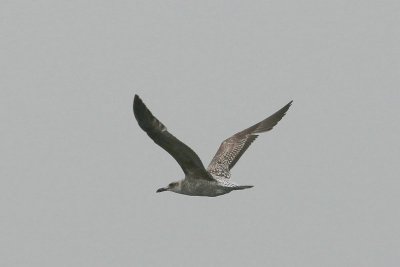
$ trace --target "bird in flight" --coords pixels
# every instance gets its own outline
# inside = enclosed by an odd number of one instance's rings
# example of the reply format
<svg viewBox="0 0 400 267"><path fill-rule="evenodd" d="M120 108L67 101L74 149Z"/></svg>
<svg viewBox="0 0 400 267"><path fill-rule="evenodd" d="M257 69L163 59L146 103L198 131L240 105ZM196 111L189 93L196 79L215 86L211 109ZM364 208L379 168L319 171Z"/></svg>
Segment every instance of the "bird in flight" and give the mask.
<svg viewBox="0 0 400 267"><path fill-rule="evenodd" d="M185 174L185 178L171 183L167 186L159 189L155 192L171 191L176 193L194 196L204 196L213 197L229 193L234 190L240 190L254 187L250 185L238 185L230 180L230 171L250 145L257 138L260 133L269 131L279 122L286 113L291 105L292 101L269 117L258 123L242 131L235 134L222 142L217 152L209 165L206 169L198 156L193 150L170 133L167 129L149 110L138 95L134 96L133 109L134 115L139 125L153 141L169 153L178 163Z"/></svg>

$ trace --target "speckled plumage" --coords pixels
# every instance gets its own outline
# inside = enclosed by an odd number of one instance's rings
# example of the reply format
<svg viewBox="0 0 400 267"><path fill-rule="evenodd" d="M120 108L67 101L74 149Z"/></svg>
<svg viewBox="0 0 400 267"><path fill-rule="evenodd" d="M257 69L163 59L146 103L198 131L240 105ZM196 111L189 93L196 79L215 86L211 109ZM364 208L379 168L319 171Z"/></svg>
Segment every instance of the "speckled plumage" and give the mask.
<svg viewBox="0 0 400 267"><path fill-rule="evenodd" d="M253 187L249 185L239 185L230 181L230 170L260 133L271 130L282 118L286 113L290 106L292 101L271 116L260 122L236 134L222 142L216 154L206 170L197 154L193 150L168 132L167 128L149 111L139 96L135 95L133 107L134 114L139 125L148 135L151 139L175 158L185 174L185 178L177 182L170 183L167 187L161 188L156 192L169 191L177 193L194 196L217 196L225 194L235 190L240 190Z"/></svg>

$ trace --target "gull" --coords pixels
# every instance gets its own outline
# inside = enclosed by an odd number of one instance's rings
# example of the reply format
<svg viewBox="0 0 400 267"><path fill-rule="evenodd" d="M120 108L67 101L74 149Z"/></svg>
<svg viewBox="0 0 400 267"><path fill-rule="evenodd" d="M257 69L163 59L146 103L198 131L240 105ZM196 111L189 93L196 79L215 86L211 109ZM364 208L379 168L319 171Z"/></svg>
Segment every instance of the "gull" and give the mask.
<svg viewBox="0 0 400 267"><path fill-rule="evenodd" d="M292 101L272 115L258 123L242 131L235 134L222 142L217 152L206 169L198 156L193 150L170 133L164 125L149 110L138 95L134 96L133 109L134 115L139 125L153 141L169 153L178 163L185 174L185 178L171 183L167 186L159 189L155 192L169 191L190 196L201 196L216 197L230 192L236 190L241 190L253 187L252 185L240 185L235 183L230 180L230 171L247 149L258 136L258 134L271 130L282 118L286 113L291 105Z"/></svg>

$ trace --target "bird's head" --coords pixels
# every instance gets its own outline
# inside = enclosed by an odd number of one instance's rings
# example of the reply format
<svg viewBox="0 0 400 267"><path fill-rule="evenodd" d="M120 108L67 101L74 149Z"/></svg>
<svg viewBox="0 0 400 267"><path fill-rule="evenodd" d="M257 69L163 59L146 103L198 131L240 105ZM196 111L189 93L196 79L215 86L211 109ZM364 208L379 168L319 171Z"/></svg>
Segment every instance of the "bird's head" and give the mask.
<svg viewBox="0 0 400 267"><path fill-rule="evenodd" d="M181 181L176 181L178 182L171 182L167 187L159 188L156 192L158 193L166 191L179 192L181 187Z"/></svg>

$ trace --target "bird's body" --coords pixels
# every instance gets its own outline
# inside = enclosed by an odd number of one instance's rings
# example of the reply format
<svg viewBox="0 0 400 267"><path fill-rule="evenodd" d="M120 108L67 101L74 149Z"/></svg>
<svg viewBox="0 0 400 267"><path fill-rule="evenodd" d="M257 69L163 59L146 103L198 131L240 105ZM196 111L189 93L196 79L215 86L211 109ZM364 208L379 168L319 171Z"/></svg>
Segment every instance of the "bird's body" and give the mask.
<svg viewBox="0 0 400 267"><path fill-rule="evenodd" d="M171 183L166 187L158 189L157 192L168 191L193 196L206 196L213 197L225 194L235 190L239 190L254 187L250 185L238 185L230 180L230 170L260 133L271 130L281 119L289 108L292 102L289 103L281 109L266 119L242 131L223 141L216 154L206 170L196 153L189 147L168 132L167 128L156 118L151 113L139 97L135 95L133 108L135 116L140 126L156 144L160 146L173 156L181 167L185 174L185 178L179 181Z"/></svg>
<svg viewBox="0 0 400 267"><path fill-rule="evenodd" d="M216 181L210 181L203 179L194 177L192 178L186 178L178 182L178 186L172 188L170 191L177 193L193 196L206 196L213 197L225 194L230 192L234 190L239 190L254 187L249 185L245 186L242 186L232 182L230 180L223 177L213 176Z"/></svg>

